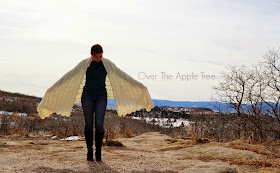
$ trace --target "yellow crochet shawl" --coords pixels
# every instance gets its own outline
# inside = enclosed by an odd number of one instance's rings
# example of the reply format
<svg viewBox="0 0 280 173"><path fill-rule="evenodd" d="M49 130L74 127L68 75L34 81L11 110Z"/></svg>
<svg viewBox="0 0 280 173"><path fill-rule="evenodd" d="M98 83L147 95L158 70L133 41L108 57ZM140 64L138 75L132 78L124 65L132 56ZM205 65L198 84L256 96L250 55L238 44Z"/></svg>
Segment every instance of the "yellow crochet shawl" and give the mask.
<svg viewBox="0 0 280 173"><path fill-rule="evenodd" d="M84 59L80 62L71 70L64 75L45 92L45 94L37 108L38 114L41 119L44 119L54 113L69 117L71 114L72 108L75 103L80 103L82 94L86 79L86 71L92 60L91 57ZM147 88L146 86L134 79L116 66L115 64L108 59L103 57L101 61L102 61L107 72L106 81L107 98L114 98L116 104L117 114L120 116L125 115L145 107L146 111L150 111L154 106Z"/></svg>

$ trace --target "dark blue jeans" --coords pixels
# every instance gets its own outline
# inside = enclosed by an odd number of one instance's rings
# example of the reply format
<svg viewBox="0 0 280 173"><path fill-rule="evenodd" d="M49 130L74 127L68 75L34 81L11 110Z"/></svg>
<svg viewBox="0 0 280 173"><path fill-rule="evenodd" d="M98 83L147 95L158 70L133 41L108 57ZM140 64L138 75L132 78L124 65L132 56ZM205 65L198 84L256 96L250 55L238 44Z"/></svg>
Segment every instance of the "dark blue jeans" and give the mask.
<svg viewBox="0 0 280 173"><path fill-rule="evenodd" d="M84 114L85 121L85 125L84 129L85 131L89 131L93 130L93 122L95 122L95 126L96 132L104 132L104 126L103 128L105 114L106 110L107 102L107 95L95 95L83 92L82 94L81 101Z"/></svg>

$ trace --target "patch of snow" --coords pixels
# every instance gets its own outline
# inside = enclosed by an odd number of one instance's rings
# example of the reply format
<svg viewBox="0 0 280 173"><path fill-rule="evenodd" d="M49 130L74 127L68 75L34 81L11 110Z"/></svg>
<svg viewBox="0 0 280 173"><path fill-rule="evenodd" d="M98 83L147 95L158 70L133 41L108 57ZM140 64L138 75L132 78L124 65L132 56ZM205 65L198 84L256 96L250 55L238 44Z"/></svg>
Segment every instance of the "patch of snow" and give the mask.
<svg viewBox="0 0 280 173"><path fill-rule="evenodd" d="M148 123L152 124L153 119L155 120L154 123L155 125L159 125L165 127L170 127L171 123L173 127L179 127L183 122L184 126L186 126L190 124L190 122L188 120L180 118L178 119L170 118L170 122L168 119L169 118L155 118L143 117L145 118L137 117L133 117L133 119L143 120L144 118Z"/></svg>
<svg viewBox="0 0 280 173"><path fill-rule="evenodd" d="M25 113L17 113L15 114L14 112L0 111L0 114L5 115L14 115L14 114L18 116L27 116L27 114Z"/></svg>
<svg viewBox="0 0 280 173"><path fill-rule="evenodd" d="M20 116L27 116L27 114L25 113L18 113L15 115Z"/></svg>
<svg viewBox="0 0 280 173"><path fill-rule="evenodd" d="M0 114L13 115L15 113L13 112L1 111L0 110Z"/></svg>
<svg viewBox="0 0 280 173"><path fill-rule="evenodd" d="M52 136L51 139L56 139L58 137L56 136Z"/></svg>
<svg viewBox="0 0 280 173"><path fill-rule="evenodd" d="M71 136L67 137L59 140L79 140L83 139L79 136Z"/></svg>
<svg viewBox="0 0 280 173"><path fill-rule="evenodd" d="M16 126L15 122L10 122L10 126Z"/></svg>

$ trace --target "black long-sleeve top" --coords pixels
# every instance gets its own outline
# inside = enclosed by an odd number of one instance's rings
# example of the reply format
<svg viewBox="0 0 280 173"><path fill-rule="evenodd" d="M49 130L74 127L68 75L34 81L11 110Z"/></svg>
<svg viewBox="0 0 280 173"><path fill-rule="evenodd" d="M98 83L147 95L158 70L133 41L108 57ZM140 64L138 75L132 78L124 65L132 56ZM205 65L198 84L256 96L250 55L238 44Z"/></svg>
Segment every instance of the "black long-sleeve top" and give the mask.
<svg viewBox="0 0 280 173"><path fill-rule="evenodd" d="M107 95L106 86L105 84L107 72L104 66L102 61L98 62L97 62L93 60L92 61L90 65L87 69L86 74L86 81L85 85L83 89L83 92L92 94L101 95Z"/></svg>

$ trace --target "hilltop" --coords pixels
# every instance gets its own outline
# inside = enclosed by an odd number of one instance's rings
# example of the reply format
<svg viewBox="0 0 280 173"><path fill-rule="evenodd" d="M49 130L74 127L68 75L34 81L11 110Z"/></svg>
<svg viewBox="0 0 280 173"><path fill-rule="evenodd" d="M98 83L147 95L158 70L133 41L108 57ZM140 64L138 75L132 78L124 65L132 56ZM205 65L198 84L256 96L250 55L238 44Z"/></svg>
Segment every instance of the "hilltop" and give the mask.
<svg viewBox="0 0 280 173"><path fill-rule="evenodd" d="M237 144L242 145L242 143L235 142L223 143L218 142L196 143L191 140L187 140L172 138L164 134L157 132L149 132L130 138L121 138L115 139L122 143L125 147L104 146L102 151L103 163L91 162L86 161L86 152L85 141L81 140L74 141L56 140L52 140L48 137L44 136L32 136L21 138L17 136L2 136L0 140L0 172L70 172L86 173L93 172L167 172L171 173L184 172L196 172L200 173L209 172L228 172L232 173L239 172L251 172L280 171L276 167L276 163L268 168L261 168L266 164L270 164L266 160L268 152L261 153L261 148L257 151L251 151L237 148ZM254 144L249 146L253 148Z"/></svg>

